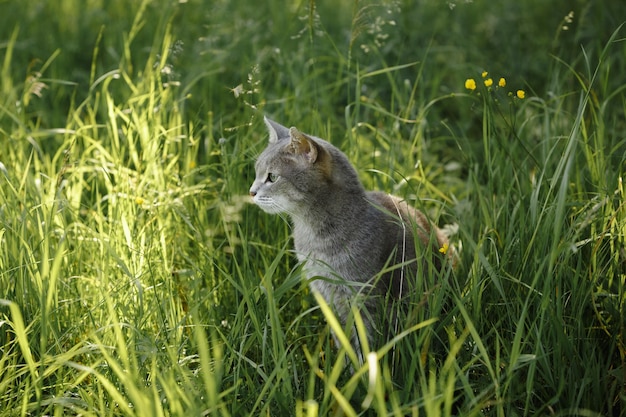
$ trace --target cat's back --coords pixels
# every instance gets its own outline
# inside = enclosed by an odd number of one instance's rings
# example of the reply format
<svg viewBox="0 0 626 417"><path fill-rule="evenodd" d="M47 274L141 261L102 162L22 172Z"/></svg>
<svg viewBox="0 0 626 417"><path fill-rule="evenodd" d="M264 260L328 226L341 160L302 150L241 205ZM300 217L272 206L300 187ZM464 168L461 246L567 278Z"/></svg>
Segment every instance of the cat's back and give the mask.
<svg viewBox="0 0 626 417"><path fill-rule="evenodd" d="M429 220L421 211L417 210L405 201L395 196L379 191L369 191L365 194L374 204L379 206L387 215L386 222L394 223L398 227L402 229L403 235L410 233L412 235L416 232L422 245L427 247L433 243L439 247L441 247L448 242L447 238L436 225L431 224Z"/></svg>

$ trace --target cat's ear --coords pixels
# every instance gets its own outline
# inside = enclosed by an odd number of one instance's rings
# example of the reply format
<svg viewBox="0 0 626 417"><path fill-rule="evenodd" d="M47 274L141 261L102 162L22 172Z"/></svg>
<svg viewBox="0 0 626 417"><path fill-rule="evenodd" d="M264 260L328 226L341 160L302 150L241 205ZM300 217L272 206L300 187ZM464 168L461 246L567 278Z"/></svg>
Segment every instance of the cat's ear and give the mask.
<svg viewBox="0 0 626 417"><path fill-rule="evenodd" d="M264 121L268 129L269 135L269 143L274 143L281 139L290 137L288 128L266 117L264 117Z"/></svg>
<svg viewBox="0 0 626 417"><path fill-rule="evenodd" d="M293 153L299 155L303 155L311 165L312 164L315 163L318 157L319 145L312 139L305 134L301 132L295 127L291 127L289 130L289 134L291 142L290 145Z"/></svg>

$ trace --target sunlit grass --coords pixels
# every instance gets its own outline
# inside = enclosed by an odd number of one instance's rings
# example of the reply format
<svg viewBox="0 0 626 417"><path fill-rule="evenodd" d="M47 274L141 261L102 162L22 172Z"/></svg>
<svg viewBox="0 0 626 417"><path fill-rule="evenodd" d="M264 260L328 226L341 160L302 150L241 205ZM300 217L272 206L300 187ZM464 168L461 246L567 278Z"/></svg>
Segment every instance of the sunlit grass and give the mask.
<svg viewBox="0 0 626 417"><path fill-rule="evenodd" d="M571 51L563 46L568 34L561 26L531 40L560 58L534 57L514 67L503 44L491 57L487 48L453 49L456 31L491 12L479 4L424 2L419 11L401 3L340 7L320 1L287 7L275 1L262 5L240 1L207 4L112 1L98 9L75 2L50 1L37 7L35 2L9 2L1 23L0 170L0 415L154 415L431 415L621 415L626 405L626 334L624 160L626 155L624 82L617 75L625 71L623 31L605 14L611 35ZM444 224L459 226L451 241L458 254L458 267L419 280L424 289L399 316L404 323L392 339L367 347L361 318L356 313L353 326L364 346L362 362L347 342L338 350L329 332L348 338L324 301L310 294L292 255L288 223L249 204L246 194L253 176L253 160L267 142L262 113L338 144L356 165L366 186L397 193ZM567 22L584 40L596 16L592 7ZM452 6L465 12L457 26L439 32L440 25L458 18ZM419 28L409 20L418 14L425 18ZM66 15L66 23L40 17Z"/></svg>

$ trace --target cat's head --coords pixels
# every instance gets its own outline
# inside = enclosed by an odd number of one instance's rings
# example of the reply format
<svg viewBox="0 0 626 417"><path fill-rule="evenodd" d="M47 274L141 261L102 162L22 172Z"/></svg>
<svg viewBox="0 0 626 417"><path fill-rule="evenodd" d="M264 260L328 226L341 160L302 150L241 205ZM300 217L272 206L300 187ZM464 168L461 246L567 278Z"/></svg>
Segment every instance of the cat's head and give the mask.
<svg viewBox="0 0 626 417"><path fill-rule="evenodd" d="M332 156L328 148L330 144L320 139L304 134L294 127L288 128L265 117L265 121L269 134L269 145L258 158L255 166L256 178L250 189L250 194L255 202L260 208L269 213L285 213L296 215L302 212L302 208L310 206L332 179Z"/></svg>

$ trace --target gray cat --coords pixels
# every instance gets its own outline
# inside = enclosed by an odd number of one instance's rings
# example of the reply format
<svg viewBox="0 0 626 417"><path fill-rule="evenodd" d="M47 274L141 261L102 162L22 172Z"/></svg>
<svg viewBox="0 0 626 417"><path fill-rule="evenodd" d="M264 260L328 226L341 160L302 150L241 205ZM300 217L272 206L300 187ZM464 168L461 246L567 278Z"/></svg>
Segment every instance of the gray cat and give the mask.
<svg viewBox="0 0 626 417"><path fill-rule="evenodd" d="M307 276L311 290L319 293L334 310L343 325L349 322L351 306L356 302L362 316L371 346L385 318L389 319L388 296L393 301L405 298L412 293L418 269L425 274L430 268L440 269L451 253L439 248L449 248L446 236L421 213L396 197L380 192L366 191L360 181L356 171L342 152L326 141L303 133L294 127L288 128L266 118L265 122L269 131L269 144L256 161L256 178L249 191L254 201L263 211L274 214L288 214L292 220L295 250ZM361 358L360 346L356 332L352 331L351 343Z"/></svg>

